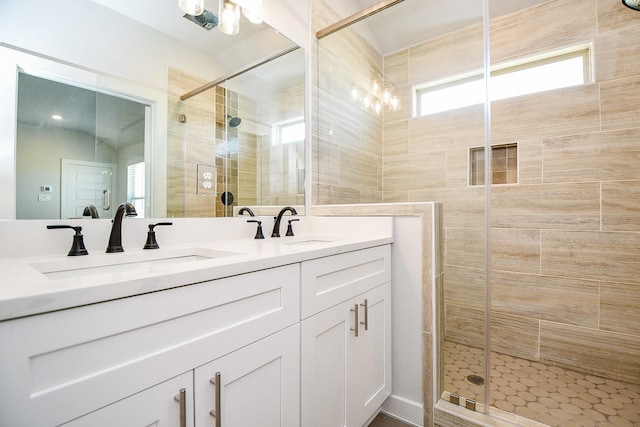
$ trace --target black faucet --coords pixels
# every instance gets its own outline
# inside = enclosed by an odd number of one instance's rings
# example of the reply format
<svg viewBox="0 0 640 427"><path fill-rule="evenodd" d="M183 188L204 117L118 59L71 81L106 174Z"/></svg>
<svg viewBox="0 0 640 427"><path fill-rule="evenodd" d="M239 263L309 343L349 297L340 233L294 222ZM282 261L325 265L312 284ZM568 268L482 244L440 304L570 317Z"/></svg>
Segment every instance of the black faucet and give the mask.
<svg viewBox="0 0 640 427"><path fill-rule="evenodd" d="M293 207L287 206L283 208L282 208L278 214L277 217L274 217L275 221L274 223L274 227L272 232L271 237L280 237L280 225L282 217L286 211L290 211L292 216L293 215L297 215L297 212Z"/></svg>
<svg viewBox="0 0 640 427"><path fill-rule="evenodd" d="M238 211L238 215L242 215L246 212L252 217L256 216L255 215L253 211L248 207L243 207Z"/></svg>
<svg viewBox="0 0 640 427"><path fill-rule="evenodd" d="M106 250L107 253L124 252L122 245L122 234L121 232L123 216L136 216L137 213L133 204L128 202L120 204L117 209L113 222L108 246Z"/></svg>
<svg viewBox="0 0 640 427"><path fill-rule="evenodd" d="M90 204L91 205L86 206L83 211L83 216L89 216L94 219L99 218L99 214L97 209L94 205Z"/></svg>

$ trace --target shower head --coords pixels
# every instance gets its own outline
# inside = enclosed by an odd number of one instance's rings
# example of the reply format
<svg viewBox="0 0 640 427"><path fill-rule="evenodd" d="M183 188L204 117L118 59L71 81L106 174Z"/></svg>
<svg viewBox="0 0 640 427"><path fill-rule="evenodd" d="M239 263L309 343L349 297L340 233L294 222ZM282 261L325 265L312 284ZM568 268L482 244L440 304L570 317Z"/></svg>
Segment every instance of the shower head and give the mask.
<svg viewBox="0 0 640 427"><path fill-rule="evenodd" d="M238 127L241 123L241 118L237 117L234 117L228 114L226 114L226 116L229 120L228 122L229 126L233 128Z"/></svg>
<svg viewBox="0 0 640 427"><path fill-rule="evenodd" d="M634 10L640 11L640 0L622 0L622 3L626 6Z"/></svg>

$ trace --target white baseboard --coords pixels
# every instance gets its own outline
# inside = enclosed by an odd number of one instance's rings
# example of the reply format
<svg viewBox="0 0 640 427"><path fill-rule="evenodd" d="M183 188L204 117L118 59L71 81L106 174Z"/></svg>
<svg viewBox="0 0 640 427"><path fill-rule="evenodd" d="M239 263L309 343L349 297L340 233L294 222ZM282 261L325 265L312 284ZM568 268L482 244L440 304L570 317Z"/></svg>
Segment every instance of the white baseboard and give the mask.
<svg viewBox="0 0 640 427"><path fill-rule="evenodd" d="M399 396L392 395L382 404L382 412L388 415L418 427L423 427L423 406L421 402L415 402Z"/></svg>

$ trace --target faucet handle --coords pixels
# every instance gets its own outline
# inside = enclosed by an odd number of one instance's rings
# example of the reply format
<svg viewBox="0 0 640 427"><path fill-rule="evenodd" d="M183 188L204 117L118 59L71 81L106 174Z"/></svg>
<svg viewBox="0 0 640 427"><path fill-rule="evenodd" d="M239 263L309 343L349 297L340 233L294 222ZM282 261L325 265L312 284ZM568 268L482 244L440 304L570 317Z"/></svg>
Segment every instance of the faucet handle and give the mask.
<svg viewBox="0 0 640 427"><path fill-rule="evenodd" d="M292 226L292 222L297 221L299 221L298 217L294 219L292 219L288 220L288 225L287 229L286 236L294 236L294 234Z"/></svg>
<svg viewBox="0 0 640 427"><path fill-rule="evenodd" d="M85 247L83 240L83 235L81 234L82 226L58 225L47 225L47 229L73 229L75 232L71 248L68 253L68 256L75 256L88 255L88 251Z"/></svg>
<svg viewBox="0 0 640 427"><path fill-rule="evenodd" d="M247 220L247 223L257 223L257 227L256 234L254 238L255 239L264 239L264 237L262 227L261 225L262 221L258 220Z"/></svg>
<svg viewBox="0 0 640 427"><path fill-rule="evenodd" d="M149 224L148 226L149 230L148 231L147 240L143 248L144 249L158 249L159 246L156 240L154 228L157 226L171 226L173 222L161 222L154 224Z"/></svg>

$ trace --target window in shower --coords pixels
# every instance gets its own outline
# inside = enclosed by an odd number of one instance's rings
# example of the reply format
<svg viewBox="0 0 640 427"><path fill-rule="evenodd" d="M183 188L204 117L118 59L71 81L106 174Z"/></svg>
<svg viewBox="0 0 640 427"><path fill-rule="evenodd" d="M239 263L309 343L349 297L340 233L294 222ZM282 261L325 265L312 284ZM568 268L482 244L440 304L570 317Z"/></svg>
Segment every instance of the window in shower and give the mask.
<svg viewBox="0 0 640 427"><path fill-rule="evenodd" d="M518 150L517 143L511 143L509 144L495 145L491 147L491 171L492 177L491 182L493 185L500 184L517 184L518 180ZM470 149L469 158L470 162L469 167L469 182L472 186L485 184L485 152L484 147L476 147Z"/></svg>
<svg viewBox="0 0 640 427"><path fill-rule="evenodd" d="M533 57L498 65L492 68L489 86L491 102L508 98L590 83L591 82L590 45L582 45L569 49L565 49L548 53L542 56ZM469 73L438 81L429 83L418 88L415 93L416 105L416 116L422 116L474 105L481 105L485 99L484 81L482 71L476 73Z"/></svg>
<svg viewBox="0 0 640 427"><path fill-rule="evenodd" d="M272 136L273 136L272 145L287 144L304 141L305 137L305 128L304 117L299 117L294 119L279 123L274 125Z"/></svg>

